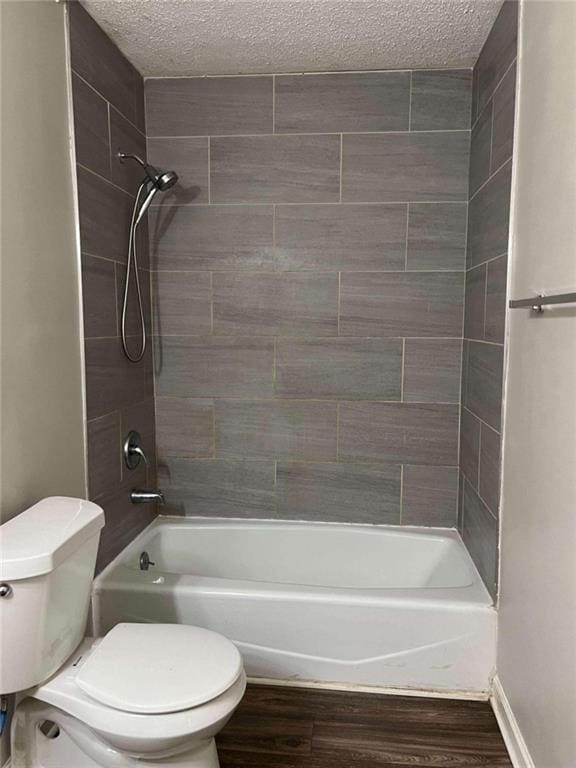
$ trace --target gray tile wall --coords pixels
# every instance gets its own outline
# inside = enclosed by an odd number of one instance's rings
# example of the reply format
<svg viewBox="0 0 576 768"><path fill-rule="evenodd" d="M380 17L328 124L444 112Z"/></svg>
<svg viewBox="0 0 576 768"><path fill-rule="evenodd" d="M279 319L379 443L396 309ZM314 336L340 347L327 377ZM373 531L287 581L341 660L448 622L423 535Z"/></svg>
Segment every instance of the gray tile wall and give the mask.
<svg viewBox="0 0 576 768"><path fill-rule="evenodd" d="M466 544L487 586L494 596L497 592L498 533L504 328L506 308L507 261L515 89L515 65L517 41L517 1L506 0L480 55L473 74L472 132L469 186L468 230L461 414L460 455L460 495L459 526Z"/></svg>
<svg viewBox="0 0 576 768"><path fill-rule="evenodd" d="M135 192L143 174L132 164L121 164L116 156L119 149L146 157L143 79L77 1L69 5L73 99L82 259L82 287L84 310L89 487L89 497L104 508L106 523L102 534L97 566L100 570L154 517L155 509L151 506L133 506L129 500L130 490L135 486L155 482L154 469L147 473L144 467L129 473L121 458L122 439L132 428L141 432L146 452L155 465L155 426L151 346L143 362L134 365L124 357L119 336L119 325L130 217ZM147 325L150 331L150 302L147 234L142 230L139 246ZM200 281L188 305L202 306L202 285ZM136 306L129 307L128 323L129 333L135 333ZM181 312L176 310L173 317L167 312L166 321L168 328L181 321Z"/></svg>
<svg viewBox="0 0 576 768"><path fill-rule="evenodd" d="M457 525L458 443L472 78L471 70L162 79L145 81L149 161L178 170L181 183L150 212L157 427L160 481L172 512L197 515L451 526Z"/></svg>

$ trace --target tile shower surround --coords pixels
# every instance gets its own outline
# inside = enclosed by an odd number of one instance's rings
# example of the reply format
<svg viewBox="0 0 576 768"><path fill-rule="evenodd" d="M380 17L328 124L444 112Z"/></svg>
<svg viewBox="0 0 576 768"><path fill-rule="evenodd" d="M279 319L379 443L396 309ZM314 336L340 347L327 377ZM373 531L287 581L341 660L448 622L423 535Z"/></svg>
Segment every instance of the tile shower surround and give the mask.
<svg viewBox="0 0 576 768"><path fill-rule="evenodd" d="M502 390L506 301L507 259L514 116L518 3L507 1L503 5L474 69L473 81L471 157L470 162L463 365L461 431L460 436L460 481L459 526L466 544L486 584L494 596L497 592L499 488L500 476Z"/></svg>
<svg viewBox="0 0 576 768"><path fill-rule="evenodd" d="M153 470L148 477L144 466L129 474L122 461L121 448L124 436L132 428L142 432L146 453L154 464L155 437L152 356L150 348L143 362L134 365L124 358L119 335L119 327L129 223L134 196L142 175L133 164L120 164L116 157L118 149L146 156L143 79L78 2L69 2L72 84L82 260L87 411L89 497L104 508L106 522L101 538L97 569L101 569L154 517L154 506L133 506L129 500L130 489L155 482ZM147 234L141 230L139 244L147 324L150 331L150 307ZM136 307L132 304L128 318L128 328L134 343L137 330Z"/></svg>
<svg viewBox="0 0 576 768"><path fill-rule="evenodd" d="M160 481L172 512L195 515L456 526L457 507L460 395L472 77L470 70L196 78L146 80L146 115L149 161L179 171L180 185L157 201L149 216L155 346L156 425Z"/></svg>

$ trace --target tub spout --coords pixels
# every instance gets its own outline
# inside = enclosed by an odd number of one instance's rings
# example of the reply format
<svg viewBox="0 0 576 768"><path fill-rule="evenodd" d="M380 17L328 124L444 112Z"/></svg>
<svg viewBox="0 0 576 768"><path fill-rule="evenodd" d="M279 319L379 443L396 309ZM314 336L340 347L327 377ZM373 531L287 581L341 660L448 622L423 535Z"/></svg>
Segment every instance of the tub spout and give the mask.
<svg viewBox="0 0 576 768"><path fill-rule="evenodd" d="M156 502L161 505L165 505L165 499L163 493L157 490L153 490L133 489L130 496L132 503L136 504L145 503Z"/></svg>

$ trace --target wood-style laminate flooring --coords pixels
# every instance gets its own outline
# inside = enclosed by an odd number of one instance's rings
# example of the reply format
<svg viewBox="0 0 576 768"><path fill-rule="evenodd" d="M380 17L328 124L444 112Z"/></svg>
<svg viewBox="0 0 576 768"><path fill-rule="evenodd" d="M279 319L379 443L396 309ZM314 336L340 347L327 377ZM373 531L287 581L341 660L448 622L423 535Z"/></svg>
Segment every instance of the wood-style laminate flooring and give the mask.
<svg viewBox="0 0 576 768"><path fill-rule="evenodd" d="M250 685L240 706L217 739L221 768L373 768L386 767L467 768L499 768L512 766L490 705L485 702L407 697L274 686Z"/></svg>

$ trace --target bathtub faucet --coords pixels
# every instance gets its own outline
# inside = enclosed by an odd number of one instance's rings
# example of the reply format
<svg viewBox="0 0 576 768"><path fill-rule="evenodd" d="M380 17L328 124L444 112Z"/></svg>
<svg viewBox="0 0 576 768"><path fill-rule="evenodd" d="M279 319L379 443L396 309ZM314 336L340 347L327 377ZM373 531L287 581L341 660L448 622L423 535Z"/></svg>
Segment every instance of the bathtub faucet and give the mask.
<svg viewBox="0 0 576 768"><path fill-rule="evenodd" d="M131 502L135 504L157 502L161 505L165 505L165 499L163 493L157 490L153 490L133 489L130 495Z"/></svg>

